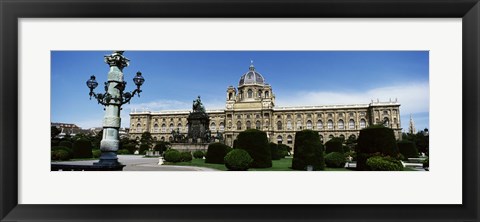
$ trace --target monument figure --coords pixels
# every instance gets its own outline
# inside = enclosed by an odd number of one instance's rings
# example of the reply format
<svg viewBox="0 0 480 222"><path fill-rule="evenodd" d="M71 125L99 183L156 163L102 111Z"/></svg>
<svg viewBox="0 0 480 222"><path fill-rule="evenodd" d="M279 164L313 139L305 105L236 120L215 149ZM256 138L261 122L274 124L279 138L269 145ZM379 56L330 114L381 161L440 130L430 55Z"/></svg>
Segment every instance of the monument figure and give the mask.
<svg viewBox="0 0 480 222"><path fill-rule="evenodd" d="M201 101L201 99L199 95L196 100L193 101L192 110L189 115L187 119L188 123L188 132L187 137L193 144L198 142L202 143L206 143L210 142L211 134L209 131L209 117L205 110L205 109Z"/></svg>

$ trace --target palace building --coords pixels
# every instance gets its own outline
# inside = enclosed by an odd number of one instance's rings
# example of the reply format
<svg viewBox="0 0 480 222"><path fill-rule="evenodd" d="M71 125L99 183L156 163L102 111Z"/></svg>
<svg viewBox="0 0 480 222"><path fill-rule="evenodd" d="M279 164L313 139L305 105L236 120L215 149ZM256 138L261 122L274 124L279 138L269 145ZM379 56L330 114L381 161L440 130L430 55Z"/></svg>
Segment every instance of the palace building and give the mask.
<svg viewBox="0 0 480 222"><path fill-rule="evenodd" d="M229 86L226 91L226 108L219 110L206 110L210 119L210 130L214 136L217 132L222 133L226 144L232 146L235 139L239 133L247 129L255 128L266 132L270 142L285 144L293 147L295 139L295 132L307 129L318 131L321 139L324 143L334 137L358 137L360 130L373 124L382 124L393 129L397 139L401 137L402 131L400 120L400 104L396 101L381 102L377 100L367 104L333 105L326 105L312 104L312 106L286 107L276 107L272 86L267 83L262 75L256 71L252 63L248 71L241 76L237 88ZM184 134L188 133L187 118L191 111L161 111L155 112L147 111L130 113L130 139L139 139L144 131L150 132L155 140L166 141L172 141L174 136L170 133L174 130Z"/></svg>

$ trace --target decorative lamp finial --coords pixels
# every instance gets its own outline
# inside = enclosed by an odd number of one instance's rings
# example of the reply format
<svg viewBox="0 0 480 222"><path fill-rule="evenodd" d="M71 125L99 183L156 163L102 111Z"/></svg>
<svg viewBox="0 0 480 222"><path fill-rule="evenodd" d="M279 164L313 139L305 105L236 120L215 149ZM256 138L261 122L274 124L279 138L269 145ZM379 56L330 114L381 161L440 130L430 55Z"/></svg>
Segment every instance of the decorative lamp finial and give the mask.
<svg viewBox="0 0 480 222"><path fill-rule="evenodd" d="M255 70L255 68L253 64L253 60L251 58L251 64L249 68L249 70L253 70L251 71Z"/></svg>

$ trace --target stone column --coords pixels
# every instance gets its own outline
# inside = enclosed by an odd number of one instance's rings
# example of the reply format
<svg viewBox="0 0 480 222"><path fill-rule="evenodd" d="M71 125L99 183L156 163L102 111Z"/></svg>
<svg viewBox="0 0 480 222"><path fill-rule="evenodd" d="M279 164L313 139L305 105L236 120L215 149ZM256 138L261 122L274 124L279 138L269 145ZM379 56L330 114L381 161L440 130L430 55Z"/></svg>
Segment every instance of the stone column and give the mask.
<svg viewBox="0 0 480 222"><path fill-rule="evenodd" d="M106 101L107 105L105 107L105 115L103 121L103 137L100 144L101 155L98 164L103 165L121 165L118 161L117 153L119 146L119 134L118 134L121 123L120 113L121 101L121 92L125 86L124 85L124 79L123 68L127 66L129 61L126 57L123 56L123 51L115 51L112 55L105 56L105 62L110 66L110 70L108 74L108 80L105 86L110 99Z"/></svg>

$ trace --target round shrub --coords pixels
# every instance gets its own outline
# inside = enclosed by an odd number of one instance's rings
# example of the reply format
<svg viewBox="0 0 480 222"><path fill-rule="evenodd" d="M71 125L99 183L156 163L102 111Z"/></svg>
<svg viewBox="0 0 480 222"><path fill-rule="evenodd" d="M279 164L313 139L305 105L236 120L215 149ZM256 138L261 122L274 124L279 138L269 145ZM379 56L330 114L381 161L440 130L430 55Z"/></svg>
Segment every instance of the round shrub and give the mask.
<svg viewBox="0 0 480 222"><path fill-rule="evenodd" d="M224 159L225 165L229 170L236 171L244 171L248 170L249 166L253 161L251 157L248 153L248 152L242 149L234 149L234 150L230 152L226 155Z"/></svg>
<svg viewBox="0 0 480 222"><path fill-rule="evenodd" d="M197 159L202 159L205 155L206 154L202 151L198 150L193 153L193 157Z"/></svg>
<svg viewBox="0 0 480 222"><path fill-rule="evenodd" d="M94 149L96 150L92 150L93 159L94 158L99 158L101 155L101 151L98 149Z"/></svg>
<svg viewBox="0 0 480 222"><path fill-rule="evenodd" d="M120 149L122 150L118 150L117 153L117 154L122 155L126 155L130 154L129 150L125 149Z"/></svg>
<svg viewBox="0 0 480 222"><path fill-rule="evenodd" d="M180 154L180 158L181 158L180 162L188 162L192 161L192 156L190 152L181 152Z"/></svg>
<svg viewBox="0 0 480 222"><path fill-rule="evenodd" d="M52 147L51 150L52 152L56 153L56 151L61 150L65 151L67 153L67 157L65 157L69 159L73 158L73 152L71 148L62 146L55 146L57 147Z"/></svg>
<svg viewBox="0 0 480 222"><path fill-rule="evenodd" d="M77 139L73 144L73 157L76 158L92 158L92 145L90 141L91 140L83 139Z"/></svg>
<svg viewBox="0 0 480 222"><path fill-rule="evenodd" d="M239 149L243 149L249 153L253 160L250 167L255 168L268 168L272 167L271 152L267 136L265 132L259 130L253 129L249 129L240 133L237 137L237 146Z"/></svg>
<svg viewBox="0 0 480 222"><path fill-rule="evenodd" d="M272 142L269 143L271 154L271 159L274 160L279 160L285 156L281 157L283 156L281 156L282 154L278 148L277 144L276 144Z"/></svg>
<svg viewBox="0 0 480 222"><path fill-rule="evenodd" d="M417 154L419 154L414 142L412 142L407 140L403 140L397 143L397 144L399 151L406 159L409 158L416 158L420 155Z"/></svg>
<svg viewBox="0 0 480 222"><path fill-rule="evenodd" d="M53 151L54 159L56 160L65 161L70 159L70 155L67 151L63 150L56 150L58 151Z"/></svg>
<svg viewBox="0 0 480 222"><path fill-rule="evenodd" d="M67 148L72 148L73 144L69 141L63 140L64 141L60 141L58 145L58 146L69 147Z"/></svg>
<svg viewBox="0 0 480 222"><path fill-rule="evenodd" d="M356 170L368 170L366 163L367 159L374 156L378 153L382 156L395 156L399 153L393 130L382 125L375 125L361 130L357 142L357 163Z"/></svg>
<svg viewBox="0 0 480 222"><path fill-rule="evenodd" d="M323 170L325 167L324 153L324 149L323 145L320 140L318 133L314 131L310 130L304 130L296 133L295 138L294 153L292 163L292 168L298 170L306 170L307 166L311 165L313 168L313 170Z"/></svg>
<svg viewBox="0 0 480 222"><path fill-rule="evenodd" d="M217 143L213 143L209 144L207 151L205 162L206 163L224 164L224 158L227 153L228 148L230 148L226 145L218 142Z"/></svg>
<svg viewBox="0 0 480 222"><path fill-rule="evenodd" d="M403 166L401 162L395 158L389 157L378 156L374 156L367 159L366 164L369 170L376 171L399 171L403 170Z"/></svg>
<svg viewBox="0 0 480 222"><path fill-rule="evenodd" d="M179 162L182 160L182 155L178 150L170 149L166 151L164 155L164 159L165 161L174 163Z"/></svg>
<svg viewBox="0 0 480 222"><path fill-rule="evenodd" d="M325 163L327 167L336 168L342 168L344 167L346 162L345 155L339 152L332 152L325 155Z"/></svg>
<svg viewBox="0 0 480 222"><path fill-rule="evenodd" d="M335 152L344 153L343 146L343 139L336 137L331 139L325 143L325 152L328 153Z"/></svg>

